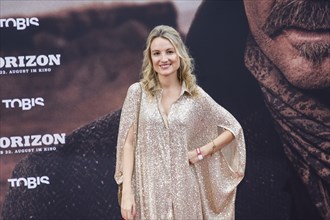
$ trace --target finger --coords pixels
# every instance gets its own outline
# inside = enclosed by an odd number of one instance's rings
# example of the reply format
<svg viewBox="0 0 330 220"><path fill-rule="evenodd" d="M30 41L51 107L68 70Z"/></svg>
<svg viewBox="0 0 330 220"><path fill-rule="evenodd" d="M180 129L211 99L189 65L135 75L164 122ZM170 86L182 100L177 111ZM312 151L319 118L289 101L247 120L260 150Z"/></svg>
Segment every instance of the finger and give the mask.
<svg viewBox="0 0 330 220"><path fill-rule="evenodd" d="M123 219L127 219L126 212L126 210L125 212L122 208L121 213Z"/></svg>
<svg viewBox="0 0 330 220"><path fill-rule="evenodd" d="M129 215L127 215L131 212L127 209L123 209L125 208L121 209L121 212L123 219L128 220L129 219Z"/></svg>
<svg viewBox="0 0 330 220"><path fill-rule="evenodd" d="M127 211L127 219L129 220L133 219L133 216L130 211Z"/></svg>
<svg viewBox="0 0 330 220"><path fill-rule="evenodd" d="M194 164L198 162L198 159L195 158L191 160L191 163Z"/></svg>
<svg viewBox="0 0 330 220"><path fill-rule="evenodd" d="M136 213L136 207L135 202L132 207L132 214L135 219Z"/></svg>

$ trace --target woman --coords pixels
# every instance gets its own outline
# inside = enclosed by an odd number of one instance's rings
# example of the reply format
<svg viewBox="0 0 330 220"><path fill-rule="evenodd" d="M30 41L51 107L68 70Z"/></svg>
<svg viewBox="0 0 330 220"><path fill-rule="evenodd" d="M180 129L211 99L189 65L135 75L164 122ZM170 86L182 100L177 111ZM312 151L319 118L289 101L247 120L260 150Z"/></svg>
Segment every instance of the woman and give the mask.
<svg viewBox="0 0 330 220"><path fill-rule="evenodd" d="M142 69L142 78L140 83L136 83L130 86L122 110L118 137L116 170L115 177L118 184L123 184L121 207L121 214L124 219L234 219L234 205L237 186L244 176L245 162L245 146L243 133L241 127L232 115L219 105L204 91L197 85L193 71L192 60L178 32L169 26L161 25L156 27L151 31L147 40Z"/></svg>

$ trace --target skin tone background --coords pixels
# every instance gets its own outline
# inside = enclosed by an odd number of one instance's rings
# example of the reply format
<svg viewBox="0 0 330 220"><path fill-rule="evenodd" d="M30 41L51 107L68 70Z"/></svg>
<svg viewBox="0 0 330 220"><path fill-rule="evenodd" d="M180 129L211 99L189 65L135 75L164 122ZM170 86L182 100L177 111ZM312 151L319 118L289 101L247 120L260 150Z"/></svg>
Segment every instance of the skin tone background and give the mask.
<svg viewBox="0 0 330 220"><path fill-rule="evenodd" d="M326 29L322 26L315 28L317 24L308 26L298 23L291 26L281 26L274 30L278 32L275 36L272 37L267 34L264 27L271 12L275 4L280 3L284 3L287 1L282 1L270 0L266 1L260 0L244 0L245 8L251 31L255 39L264 52L283 73L288 81L299 88L307 89L326 88L330 86L330 75L329 70L330 62L330 58L328 55L326 58L322 59L320 63L311 61L300 55L299 51L297 48L298 45L303 43L307 44L325 44L330 45L330 33L321 31Z"/></svg>

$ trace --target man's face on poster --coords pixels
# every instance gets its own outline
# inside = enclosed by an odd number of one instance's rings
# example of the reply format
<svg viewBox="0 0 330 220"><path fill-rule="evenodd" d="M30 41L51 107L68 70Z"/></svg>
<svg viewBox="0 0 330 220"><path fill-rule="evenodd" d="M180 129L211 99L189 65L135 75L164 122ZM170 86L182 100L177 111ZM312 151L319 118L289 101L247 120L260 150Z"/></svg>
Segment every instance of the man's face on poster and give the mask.
<svg viewBox="0 0 330 220"><path fill-rule="evenodd" d="M329 53L330 41L330 0L244 0L245 9L252 34L257 43L266 55L280 70L291 84L297 87L306 89L325 88L330 87L330 57Z"/></svg>

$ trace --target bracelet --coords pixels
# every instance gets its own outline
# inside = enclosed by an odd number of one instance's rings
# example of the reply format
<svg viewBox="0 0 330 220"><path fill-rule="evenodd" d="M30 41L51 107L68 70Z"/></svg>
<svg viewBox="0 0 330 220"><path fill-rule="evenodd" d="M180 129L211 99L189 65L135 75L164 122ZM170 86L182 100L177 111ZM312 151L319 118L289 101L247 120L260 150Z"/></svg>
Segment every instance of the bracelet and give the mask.
<svg viewBox="0 0 330 220"><path fill-rule="evenodd" d="M216 147L213 139L212 142L213 143L211 155L212 156L214 152Z"/></svg>
<svg viewBox="0 0 330 220"><path fill-rule="evenodd" d="M200 148L196 148L197 156L198 160L203 160L204 157L203 156L201 152Z"/></svg>

